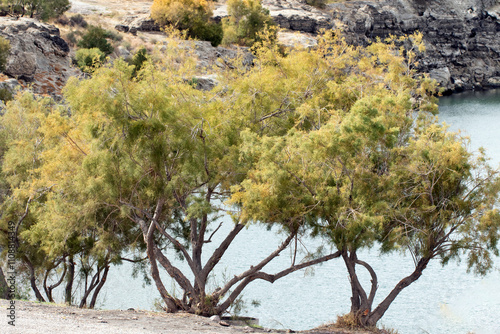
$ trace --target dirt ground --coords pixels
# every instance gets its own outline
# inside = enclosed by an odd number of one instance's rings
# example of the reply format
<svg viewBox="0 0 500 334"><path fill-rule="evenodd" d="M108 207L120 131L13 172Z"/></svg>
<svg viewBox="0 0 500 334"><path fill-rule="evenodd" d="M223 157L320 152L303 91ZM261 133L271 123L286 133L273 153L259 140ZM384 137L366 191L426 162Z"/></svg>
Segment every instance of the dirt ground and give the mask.
<svg viewBox="0 0 500 334"><path fill-rule="evenodd" d="M264 333L294 333L294 330L276 330L261 328L253 328L246 326L223 326L217 321L212 321L208 318L184 313L174 314L137 310L98 310L82 309L60 305L14 300L14 314L9 309L11 301L0 299L0 333L6 334L132 334L221 334ZM371 334L365 331L343 330L332 327L324 327L308 331L298 332L304 334ZM15 327L8 323L14 319ZM15 318L9 318L10 313Z"/></svg>
<svg viewBox="0 0 500 334"><path fill-rule="evenodd" d="M233 326L225 327L206 318L188 314L172 314L134 310L94 310L40 303L21 301L15 301L15 326L9 325L9 301L0 299L0 334L51 334L55 333L68 334L109 334L113 333L126 334L147 334L151 333L188 334L202 333L213 334L246 333L255 332L253 328L237 327Z"/></svg>

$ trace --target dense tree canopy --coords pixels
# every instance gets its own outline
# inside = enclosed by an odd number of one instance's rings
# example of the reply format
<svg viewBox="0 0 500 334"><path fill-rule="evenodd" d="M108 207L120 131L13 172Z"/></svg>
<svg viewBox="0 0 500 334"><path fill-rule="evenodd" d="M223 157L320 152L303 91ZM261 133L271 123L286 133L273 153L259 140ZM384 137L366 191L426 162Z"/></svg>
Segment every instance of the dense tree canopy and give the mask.
<svg viewBox="0 0 500 334"><path fill-rule="evenodd" d="M411 67L416 52L421 52L421 34L360 47L348 46L338 33L328 31L319 37L318 46L312 50L294 49L286 50L276 45L272 33L261 33L253 49L256 56L251 67L237 58L228 66L210 69L217 77L218 85L210 91L195 89L200 72L190 48L179 47L171 40L162 54L154 54L138 68L121 60L95 69L90 79L71 79L64 90L65 106L24 93L8 105L2 120L2 182L6 185L1 222L16 220L19 227L20 253L31 266L32 288L36 290L37 267L47 275L60 265L57 277L69 275L66 286L70 296L75 269L70 266L78 260L86 282L80 303L81 307L93 290L96 297L112 263L120 263L125 251L134 250L148 257L152 277L169 313L182 310L203 315L223 314L250 282L259 279L272 283L294 271L337 258L344 260L352 288L351 315L358 325L375 325L401 290L419 278L431 259L440 257L443 263L464 253L470 267L483 274L491 268L491 256L498 253L499 214L495 207L500 184L495 171L489 168L484 158L468 153L463 138L447 132L434 116L433 82L415 74ZM210 282L211 275L237 236L253 223L279 227L283 242L261 261L222 282ZM415 261L415 271L401 281L379 305L373 305L378 283L372 266L358 258L360 250L380 246L384 252L407 250ZM301 260L294 255L288 267L272 273L265 267L286 249L298 255L298 238L305 233L323 237L332 245L330 254L308 254ZM358 280L357 268L366 268L373 279L368 293ZM163 282L160 270L165 270L182 292L179 296ZM206 252L206 244L214 242L214 234L224 234L211 254ZM231 216L230 229L223 233L221 216ZM183 271L176 260L180 256L189 268ZM54 285L43 283L48 296Z"/></svg>
<svg viewBox="0 0 500 334"><path fill-rule="evenodd" d="M444 265L450 259L466 256L469 267L482 275L492 268L491 256L498 255L498 232L500 217L496 208L499 188L498 173L488 167L482 155L476 156L466 150L467 141L455 134L448 133L431 113L435 109L430 100L415 97L428 83L422 78L419 86L409 65L414 57L412 49L419 50L420 36L413 36L411 40L414 46L405 52L401 49L399 55L389 52L386 46L377 43L349 54L349 60L337 68L350 68L345 77L337 74L324 88L319 99L324 108L313 109L314 105L304 104L297 110L313 117L307 123L301 122L285 134L261 136L247 132L244 138L244 157L254 162L248 176L241 184L234 187L233 202L241 204L244 217L260 221L303 220L308 223L313 234L325 236L339 252L346 265L352 289L350 321L356 325L375 325L401 291L420 277L431 259L440 258ZM415 262L415 271L401 280L376 308L374 302L378 286L377 276L371 265L358 258L359 250L377 247L386 252L399 250L409 252ZM361 284L356 270L358 266L366 269L371 276L371 286L368 293Z"/></svg>

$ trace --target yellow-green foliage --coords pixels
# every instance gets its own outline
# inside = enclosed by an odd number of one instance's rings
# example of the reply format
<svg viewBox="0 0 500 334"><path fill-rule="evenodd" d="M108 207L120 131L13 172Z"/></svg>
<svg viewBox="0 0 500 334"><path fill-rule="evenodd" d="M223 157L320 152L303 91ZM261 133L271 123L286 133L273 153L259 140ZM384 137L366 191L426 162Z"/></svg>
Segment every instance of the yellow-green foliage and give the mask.
<svg viewBox="0 0 500 334"><path fill-rule="evenodd" d="M490 253L497 252L500 218L494 207L500 185L495 174L484 162L484 158L475 159L465 148L463 140L438 124L432 113L436 107L431 94L435 85L413 72L414 53L421 48L421 35L373 43L366 48L347 45L338 32L329 31L319 37L318 46L312 50L297 49L282 51L273 42L272 33L263 33L253 48L256 58L251 68L236 63L223 69L213 69L220 84L210 91L197 91L192 83L198 74L194 57L187 48L179 48L169 41L163 54L153 53L139 69L120 60L96 69L88 80L71 78L64 90L66 106L56 107L53 102L25 94L8 104L2 120L5 151L2 174L11 191L9 204L3 204L11 216L23 211L29 198L33 201L29 228L23 228L21 234L27 250L40 250L52 257L89 243L95 257L111 253L117 256L128 246L140 243L146 222L157 224L163 237L153 239L159 250L172 242L192 264L194 260L187 248L203 247L210 234L218 225L217 218L229 208L237 227L252 223L277 225L291 238L299 228L326 237L335 249L352 252L381 243L386 251L418 245L413 251L416 258L437 254L445 261L467 251L469 265L482 274L491 268ZM197 294L184 275L207 278L213 268L210 261L202 271L197 265L189 265L190 274L175 269L181 289L191 292L185 305L190 311L205 314L225 312L236 296L227 299L225 293L246 277L236 275L235 282L209 294ZM185 302L179 299L174 302L164 293L172 308ZM431 248L444 239L443 248ZM472 192L465 186L479 184ZM449 232L450 239L441 238Z"/></svg>
<svg viewBox="0 0 500 334"><path fill-rule="evenodd" d="M83 72L90 73L92 72L102 64L106 57L106 56L100 49L96 48L87 49L83 48L77 50L75 54L76 61L78 66Z"/></svg>
<svg viewBox="0 0 500 334"><path fill-rule="evenodd" d="M210 21L212 13L212 2L205 0L155 0L151 8L151 17L159 24L163 26L169 24L178 29L187 31L189 37L210 41L215 46L221 43L223 33L220 25Z"/></svg>
<svg viewBox="0 0 500 334"><path fill-rule="evenodd" d="M192 21L199 20L207 21L210 16L211 16L212 12L211 6L209 2L205 0L155 0L151 8L151 16L160 25L172 24L181 29L188 29Z"/></svg>
<svg viewBox="0 0 500 334"><path fill-rule="evenodd" d="M10 52L10 42L6 39L2 37L0 37L0 71L4 71L7 62L7 58Z"/></svg>
<svg viewBox="0 0 500 334"><path fill-rule="evenodd" d="M224 36L222 43L225 45L236 44L246 46L250 46L258 40L260 31L261 33L265 28L274 24L268 10L262 7L260 0L227 0L227 8L229 17L223 19L222 21Z"/></svg>

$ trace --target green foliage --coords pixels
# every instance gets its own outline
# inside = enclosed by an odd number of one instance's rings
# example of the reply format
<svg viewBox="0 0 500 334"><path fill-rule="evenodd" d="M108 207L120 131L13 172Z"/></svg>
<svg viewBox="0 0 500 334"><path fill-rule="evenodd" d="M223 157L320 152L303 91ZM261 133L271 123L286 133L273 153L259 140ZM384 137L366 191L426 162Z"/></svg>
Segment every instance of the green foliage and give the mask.
<svg viewBox="0 0 500 334"><path fill-rule="evenodd" d="M90 73L100 66L105 61L106 55L102 51L97 48L90 49L78 49L75 54L76 61L78 66L83 72Z"/></svg>
<svg viewBox="0 0 500 334"><path fill-rule="evenodd" d="M90 26L87 32L83 35L81 40L76 44L81 48L90 49L97 48L106 55L108 55L112 53L114 49L111 44L106 39L111 38L114 36L110 32L100 27L94 26Z"/></svg>
<svg viewBox="0 0 500 334"><path fill-rule="evenodd" d="M320 9L324 9L326 7L327 1L328 0L306 0L306 4Z"/></svg>
<svg viewBox="0 0 500 334"><path fill-rule="evenodd" d="M77 14L70 17L69 20L71 26L78 26L82 28L87 28L88 24L85 19L81 14Z"/></svg>
<svg viewBox="0 0 500 334"><path fill-rule="evenodd" d="M35 17L39 18L44 21L57 17L61 15L69 9L71 5L69 0L30 0L26 1L12 0L5 0L4 3L8 5L13 15L19 15L23 16L26 15L32 18Z"/></svg>
<svg viewBox="0 0 500 334"><path fill-rule="evenodd" d="M10 89L8 88L0 88L0 100L4 102L5 103L13 99L13 95Z"/></svg>
<svg viewBox="0 0 500 334"><path fill-rule="evenodd" d="M209 21L204 21L194 20L191 27L188 30L188 35L193 38L197 39L211 42L211 45L215 47L222 43L223 37L223 29L221 24Z"/></svg>
<svg viewBox="0 0 500 334"><path fill-rule="evenodd" d="M148 58L147 56L147 52L146 48L142 47L136 52L130 60L130 64L134 66L134 74L141 70L141 69Z"/></svg>
<svg viewBox="0 0 500 334"><path fill-rule="evenodd" d="M7 59L10 52L10 42L6 39L4 37L0 37L0 71L4 71L7 63Z"/></svg>
<svg viewBox="0 0 500 334"><path fill-rule="evenodd" d="M131 65L122 60L95 69L90 79L71 78L64 90L66 105L58 107L52 101L38 99L26 93L10 103L2 120L5 149L2 171L12 199L2 207L5 217L17 215L30 203L30 215L20 234L25 253L40 267L68 252L78 257L87 274L92 263L117 262L125 248L147 249L152 275L169 312L182 310L203 315L222 314L231 306L248 283L257 278L271 281L311 264L341 256L347 267L353 293L351 314L343 319L354 325L373 325L384 314L371 312L377 284L372 267L357 258L358 251L380 245L384 251L410 250L417 266L415 273L404 282L406 287L419 277L431 259L438 257L444 262L466 255L469 266L481 274L491 269L491 257L498 253L500 214L495 208L500 187L496 171L490 169L483 156L474 157L467 149L463 139L441 127L434 116L434 84L412 71L415 54L422 44L422 35L373 43L367 47L349 46L338 32L324 32L314 50L279 50L270 31L261 32L252 50L256 56L252 68L237 63L217 70L219 85L209 91L197 91L194 79L200 74L190 48L176 48L174 40L168 42L165 52L147 57L144 51L137 52ZM278 226L286 239L269 257L208 290L206 286L209 276L237 235L250 223ZM325 238L337 251L324 257L314 252L274 276L264 271L265 265L289 246L294 254L299 249L291 243L302 232ZM203 248L219 230L219 217L229 213L235 224L211 255ZM181 299L164 287L157 263L172 275L185 297ZM357 278L356 265L368 269L375 283L367 294ZM177 257L186 261L189 275L172 261ZM256 4L237 3L242 14ZM385 310L392 301L383 301ZM202 262L202 253L210 259Z"/></svg>
<svg viewBox="0 0 500 334"><path fill-rule="evenodd" d="M221 25L211 21L212 9L212 5L209 1L203 0L155 0L151 8L151 17L159 24L163 26L169 24L178 29L187 31L188 36L194 38L202 40L210 41L213 46L221 44L223 33Z"/></svg>
<svg viewBox="0 0 500 334"><path fill-rule="evenodd" d="M229 17L223 19L222 24L224 33L224 37L222 42L224 45L237 44L245 46L252 46L255 42L259 40L259 33L263 31L266 27L270 27L274 24L268 10L263 8L259 0L228 0L227 5Z"/></svg>

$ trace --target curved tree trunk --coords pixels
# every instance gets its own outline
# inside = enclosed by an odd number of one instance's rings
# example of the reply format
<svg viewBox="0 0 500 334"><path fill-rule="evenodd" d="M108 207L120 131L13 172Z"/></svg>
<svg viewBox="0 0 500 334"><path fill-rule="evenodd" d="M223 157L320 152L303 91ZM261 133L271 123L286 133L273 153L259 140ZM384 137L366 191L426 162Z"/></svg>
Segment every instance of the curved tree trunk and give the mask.
<svg viewBox="0 0 500 334"><path fill-rule="evenodd" d="M420 278L424 269L426 268L431 258L429 257L425 257L420 260L417 265L414 271L408 276L399 281L395 287L383 301L376 307L374 311L370 313L366 321L367 325L371 326L375 326L377 322L381 319L391 304L403 289L404 289Z"/></svg>
<svg viewBox="0 0 500 334"><path fill-rule="evenodd" d="M110 266L109 264L106 264L102 278L95 290L93 294L89 308L92 309L95 307L95 302L96 304L97 297L106 281Z"/></svg>
<svg viewBox="0 0 500 334"><path fill-rule="evenodd" d="M63 281L66 274L67 268L67 266L65 262L63 262L66 258L62 258L58 263L54 265L54 267L48 269L46 272L43 285L46 295L49 301L50 302L54 303L56 301L54 301L52 293L53 289L57 288ZM54 284L49 286L47 286L47 281L51 271L56 268L58 267L61 262L63 263L64 267L63 272L61 275L60 279Z"/></svg>
<svg viewBox="0 0 500 334"><path fill-rule="evenodd" d="M25 256L24 257L24 261L27 265L29 269L30 273L30 281L31 287L35 294L36 299L41 302L45 302L45 300L39 290L36 284L36 280L35 269L33 265L29 259Z"/></svg>

